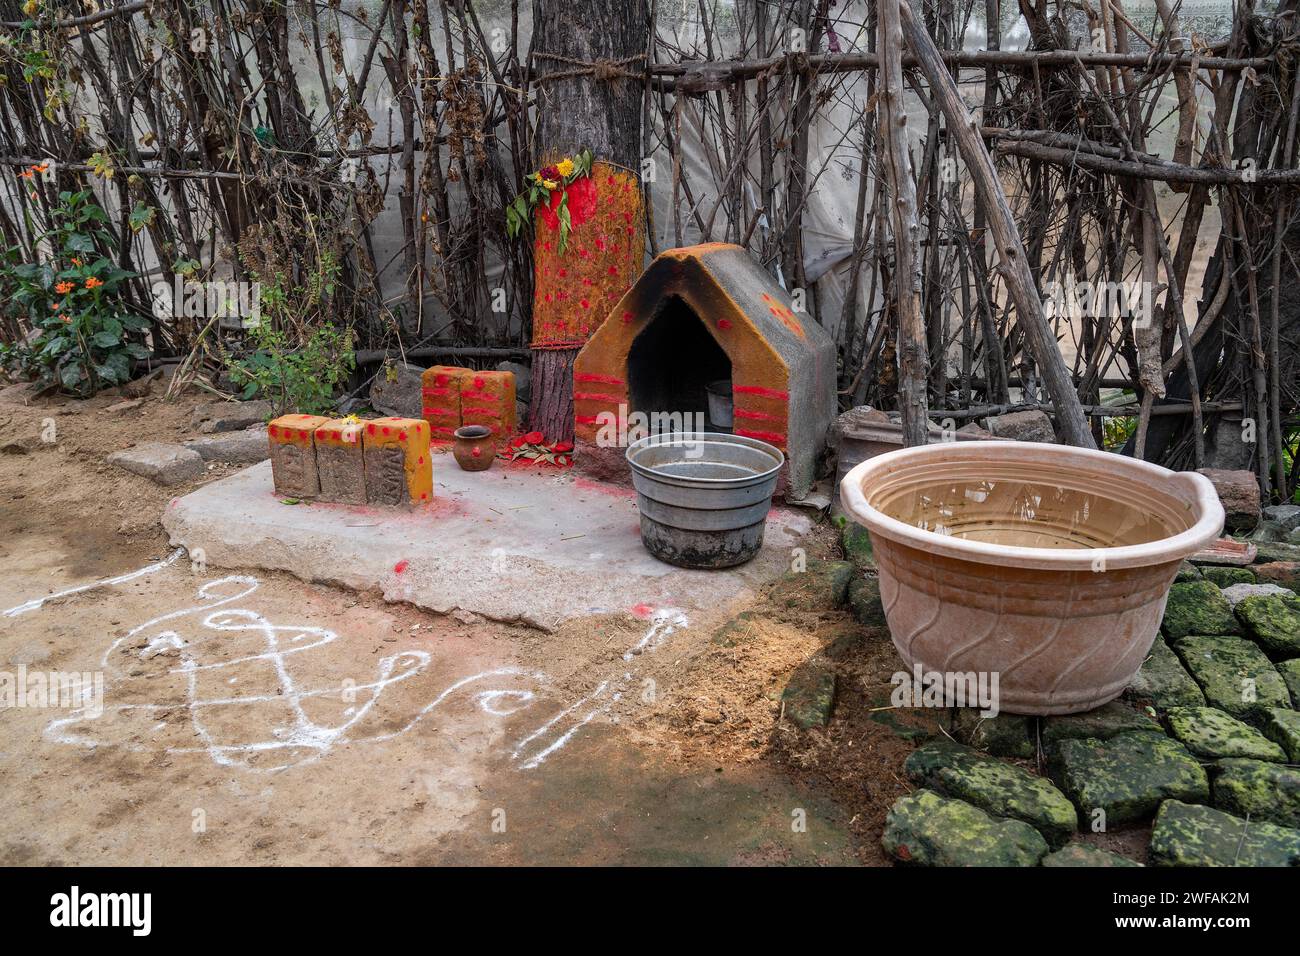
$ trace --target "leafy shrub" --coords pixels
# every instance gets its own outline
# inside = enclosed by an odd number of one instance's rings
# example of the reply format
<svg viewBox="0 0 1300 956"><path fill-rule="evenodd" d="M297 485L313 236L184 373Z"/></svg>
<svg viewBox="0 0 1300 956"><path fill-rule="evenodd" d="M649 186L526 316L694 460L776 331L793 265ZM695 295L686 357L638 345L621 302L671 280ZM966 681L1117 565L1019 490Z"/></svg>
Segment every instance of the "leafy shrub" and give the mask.
<svg viewBox="0 0 1300 956"><path fill-rule="evenodd" d="M113 246L115 239L106 227L107 215L93 200L91 191L60 192L58 205L51 210L53 228L39 238L53 251L50 259L36 263L23 262L19 247L7 248L0 260L0 294L11 308L21 309L37 336L28 345L30 356L23 356L13 345L5 358L75 394L88 395L104 387L129 381L135 360L147 358L151 350L140 341L150 326L149 320L133 312L125 298L122 283L134 275L96 253L97 248Z"/></svg>
<svg viewBox="0 0 1300 956"><path fill-rule="evenodd" d="M299 347L292 346L285 332L276 329L265 320L248 330L255 351L242 358L227 357L229 371L236 384L241 385L243 399L261 397L272 401L278 414L291 410L314 415L333 409L335 388L348 376L355 364L352 329L340 330L326 322L309 331Z"/></svg>

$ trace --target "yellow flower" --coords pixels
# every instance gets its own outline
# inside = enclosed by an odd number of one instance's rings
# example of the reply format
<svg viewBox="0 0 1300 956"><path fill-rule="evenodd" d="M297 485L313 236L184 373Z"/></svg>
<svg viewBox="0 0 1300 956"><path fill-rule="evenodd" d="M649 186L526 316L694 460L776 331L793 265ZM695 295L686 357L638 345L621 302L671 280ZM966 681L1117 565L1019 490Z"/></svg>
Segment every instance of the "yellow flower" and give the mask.
<svg viewBox="0 0 1300 956"><path fill-rule="evenodd" d="M570 176L574 170L575 166L572 160L566 158L556 164L557 169L562 177L566 178Z"/></svg>
<svg viewBox="0 0 1300 956"><path fill-rule="evenodd" d="M40 7L38 0L27 0L23 7L24 13L28 16L35 16Z"/></svg>
<svg viewBox="0 0 1300 956"><path fill-rule="evenodd" d="M554 180L544 180L542 184L546 189L551 190L555 190L559 184Z"/></svg>

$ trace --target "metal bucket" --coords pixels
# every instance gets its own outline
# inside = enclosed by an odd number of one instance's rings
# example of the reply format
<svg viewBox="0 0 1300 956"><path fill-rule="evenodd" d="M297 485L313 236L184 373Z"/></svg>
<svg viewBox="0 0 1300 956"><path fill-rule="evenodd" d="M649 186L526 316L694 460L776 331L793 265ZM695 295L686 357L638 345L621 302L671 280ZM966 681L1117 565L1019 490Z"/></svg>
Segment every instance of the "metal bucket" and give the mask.
<svg viewBox="0 0 1300 956"><path fill-rule="evenodd" d="M761 548L765 522L784 457L780 450L762 441L727 434L695 432L648 436L630 445L626 453L638 498L643 545L660 560L683 567L709 569L732 567L750 560Z"/></svg>
<svg viewBox="0 0 1300 956"><path fill-rule="evenodd" d="M706 394L709 424L716 429L730 430L734 425L734 417L732 383L728 378L711 382L706 387Z"/></svg>

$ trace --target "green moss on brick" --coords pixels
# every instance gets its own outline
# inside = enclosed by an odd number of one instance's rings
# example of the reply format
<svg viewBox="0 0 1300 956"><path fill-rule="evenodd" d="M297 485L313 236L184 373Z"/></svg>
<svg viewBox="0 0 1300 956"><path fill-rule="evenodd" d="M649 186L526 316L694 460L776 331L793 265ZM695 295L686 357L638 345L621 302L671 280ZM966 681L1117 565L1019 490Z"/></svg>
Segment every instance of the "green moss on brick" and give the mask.
<svg viewBox="0 0 1300 956"><path fill-rule="evenodd" d="M1287 757L1280 746L1267 738L1258 730L1216 708L1203 706L1174 708L1167 715L1170 733L1194 754L1207 759L1230 758L1249 758L1268 761L1283 761Z"/></svg>
<svg viewBox="0 0 1300 956"><path fill-rule="evenodd" d="M1232 758L1219 761L1213 772L1213 802L1216 807L1236 815L1289 827L1300 827L1300 768L1264 761Z"/></svg>
<svg viewBox="0 0 1300 956"><path fill-rule="evenodd" d="M882 836L882 846L891 857L905 863L925 866L972 867L1036 866L1049 851L1048 843L1034 828L1020 821L996 818L965 802L946 798L930 790L920 789L898 800L888 812Z"/></svg>
<svg viewBox="0 0 1300 956"><path fill-rule="evenodd" d="M851 521L844 525L841 531L841 542L844 558L853 564L861 571L874 571L876 567L871 540L867 528Z"/></svg>
<svg viewBox="0 0 1300 956"><path fill-rule="evenodd" d="M905 762L904 771L913 783L965 801L995 816L1017 819L1034 826L1053 846L1063 845L1076 830L1076 810L1060 790L1049 781L1012 764L948 741L933 741L913 752Z"/></svg>
<svg viewBox="0 0 1300 956"><path fill-rule="evenodd" d="M1114 853L1084 844L1074 843L1052 853L1043 859L1041 865L1045 867L1141 867L1142 864Z"/></svg>
<svg viewBox="0 0 1300 956"><path fill-rule="evenodd" d="M1139 702L1150 703L1161 711L1180 706L1197 706L1205 704L1205 698L1198 684L1187 671L1178 657L1162 638L1157 636L1146 659L1126 692L1126 697Z"/></svg>
<svg viewBox="0 0 1300 956"><path fill-rule="evenodd" d="M1278 595L1248 597L1238 603L1235 609L1237 617L1245 626L1247 634L1272 656L1291 659L1300 655L1300 599Z"/></svg>
<svg viewBox="0 0 1300 956"><path fill-rule="evenodd" d="M1256 575L1252 570L1245 568L1214 566L1208 566L1202 569L1202 574L1204 578L1221 588L1226 588L1232 585L1242 583L1252 584L1256 582Z"/></svg>
<svg viewBox="0 0 1300 956"><path fill-rule="evenodd" d="M1162 623L1162 630L1166 638L1175 642L1189 635L1239 634L1241 629L1230 605L1217 586L1209 581L1197 581L1172 585L1170 590Z"/></svg>
<svg viewBox="0 0 1300 956"><path fill-rule="evenodd" d="M1196 635L1183 639L1174 645L1174 650L1201 687L1209 704L1219 708L1240 719L1249 720L1270 708L1290 706L1290 696L1281 676L1254 642L1237 637Z"/></svg>
<svg viewBox="0 0 1300 956"><path fill-rule="evenodd" d="M1160 734L1131 731L1108 740L1088 739L1065 739L1055 746L1049 760L1049 773L1079 811L1081 820L1090 820L1097 810L1104 811L1107 826L1148 818L1164 799L1180 799L1194 802L1208 800L1209 781L1198 761L1179 743Z"/></svg>
<svg viewBox="0 0 1300 956"><path fill-rule="evenodd" d="M1150 844L1151 862L1166 866L1234 866L1277 867L1300 866L1300 831L1263 822L1247 822L1230 814L1208 807L1192 805L1178 800L1168 800L1161 806L1156 818Z"/></svg>

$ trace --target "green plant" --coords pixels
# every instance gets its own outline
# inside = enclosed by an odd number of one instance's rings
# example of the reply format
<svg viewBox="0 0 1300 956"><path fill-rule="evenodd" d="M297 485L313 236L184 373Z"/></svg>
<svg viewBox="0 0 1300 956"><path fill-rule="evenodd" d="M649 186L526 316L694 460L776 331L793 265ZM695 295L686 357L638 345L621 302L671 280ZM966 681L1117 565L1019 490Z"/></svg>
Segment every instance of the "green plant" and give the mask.
<svg viewBox="0 0 1300 956"><path fill-rule="evenodd" d="M25 366L71 393L88 395L105 386L124 383L130 379L134 361L148 357L151 351L141 341L151 322L130 310L121 283L135 276L97 253L98 248L111 247L115 240L106 225L109 219L88 190L76 192L63 191L51 213L52 228L38 238L52 251L49 259L35 263L24 262L19 247L8 248L0 258L0 296L23 312L37 336L29 344L32 357ZM19 361L17 352L11 352L5 361Z"/></svg>
<svg viewBox="0 0 1300 956"><path fill-rule="evenodd" d="M242 398L262 397L272 401L278 415L288 411L316 414L331 411L335 389L356 365L352 350L353 334L350 328L340 330L328 322L317 326L306 335L301 345L295 347L284 332L264 320L248 331L255 350L243 358L226 357L230 373L236 383L242 386Z"/></svg>
<svg viewBox="0 0 1300 956"><path fill-rule="evenodd" d="M1131 416L1105 418L1103 422L1103 449L1112 450L1122 447L1135 431L1138 419Z"/></svg>

